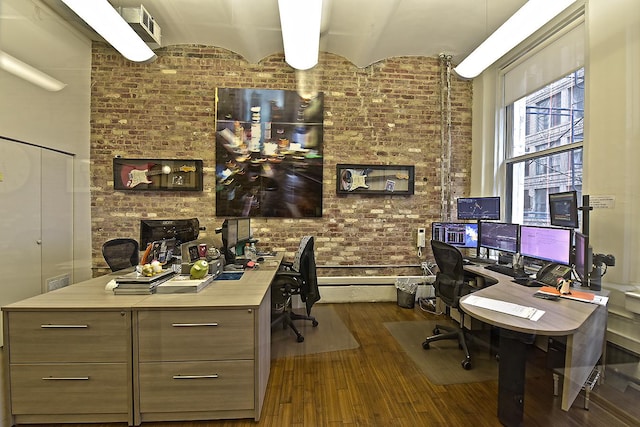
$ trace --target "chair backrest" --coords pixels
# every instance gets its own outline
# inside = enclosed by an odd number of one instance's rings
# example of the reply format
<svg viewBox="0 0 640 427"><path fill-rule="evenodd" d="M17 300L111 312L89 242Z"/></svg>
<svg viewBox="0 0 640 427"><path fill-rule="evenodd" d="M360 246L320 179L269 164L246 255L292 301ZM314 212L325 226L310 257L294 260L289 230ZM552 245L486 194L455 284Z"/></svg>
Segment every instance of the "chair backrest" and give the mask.
<svg viewBox="0 0 640 427"><path fill-rule="evenodd" d="M317 279L314 251L314 236L304 236L300 242L299 248L294 259L292 268L302 276L303 281L300 294L301 298L306 304L307 314L310 314L311 308L315 302L319 300L320 296Z"/></svg>
<svg viewBox="0 0 640 427"><path fill-rule="evenodd" d="M434 286L437 296L441 298L444 303L452 307L457 308L460 297L470 292L465 284L465 276L463 266L463 257L460 251L456 247L446 243L434 240L431 240L431 245L434 257L439 270L436 275Z"/></svg>
<svg viewBox="0 0 640 427"><path fill-rule="evenodd" d="M105 242L102 247L102 255L112 271L117 271L139 264L139 247L138 243L135 239L127 238L117 238Z"/></svg>

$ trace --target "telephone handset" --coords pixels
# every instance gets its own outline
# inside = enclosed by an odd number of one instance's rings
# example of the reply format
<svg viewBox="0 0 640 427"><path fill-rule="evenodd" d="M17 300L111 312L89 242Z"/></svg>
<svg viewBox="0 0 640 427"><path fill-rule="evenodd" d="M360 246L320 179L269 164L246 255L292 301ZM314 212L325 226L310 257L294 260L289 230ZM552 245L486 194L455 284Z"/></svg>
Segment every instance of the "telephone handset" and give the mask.
<svg viewBox="0 0 640 427"><path fill-rule="evenodd" d="M536 275L536 280L550 286L557 287L557 279L562 278L568 280L572 279L571 278L572 267L560 264L554 263L549 263L541 268Z"/></svg>

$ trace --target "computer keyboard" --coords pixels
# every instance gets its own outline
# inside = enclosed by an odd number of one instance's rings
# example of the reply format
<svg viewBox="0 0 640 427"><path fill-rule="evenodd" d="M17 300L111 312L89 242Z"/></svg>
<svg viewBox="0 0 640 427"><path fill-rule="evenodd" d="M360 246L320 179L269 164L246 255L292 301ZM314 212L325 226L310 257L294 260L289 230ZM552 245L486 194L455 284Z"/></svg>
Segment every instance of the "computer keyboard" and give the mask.
<svg viewBox="0 0 640 427"><path fill-rule="evenodd" d="M486 269L512 277L515 277L522 276L522 273L518 272L515 271L512 267L504 265L498 264L490 264L485 266Z"/></svg>

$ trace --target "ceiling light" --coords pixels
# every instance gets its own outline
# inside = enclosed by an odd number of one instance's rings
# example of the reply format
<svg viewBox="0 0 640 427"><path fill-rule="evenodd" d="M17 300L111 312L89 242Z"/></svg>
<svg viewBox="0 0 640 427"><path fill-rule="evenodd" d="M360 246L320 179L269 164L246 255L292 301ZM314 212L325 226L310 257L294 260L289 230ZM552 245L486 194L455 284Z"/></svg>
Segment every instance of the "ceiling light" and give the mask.
<svg viewBox="0 0 640 427"><path fill-rule="evenodd" d="M10 73L42 88L49 91L59 91L67 85L30 65L25 63L2 51L0 51L0 69L4 70Z"/></svg>
<svg viewBox="0 0 640 427"><path fill-rule="evenodd" d="M83 0L61 0L109 43L126 58L135 62L149 62L156 58L155 54L122 17L111 5L107 0L95 0L91 1Z"/></svg>
<svg viewBox="0 0 640 427"><path fill-rule="evenodd" d="M500 58L572 4L576 0L529 0L511 17L454 69L457 74L464 78L474 78Z"/></svg>
<svg viewBox="0 0 640 427"><path fill-rule="evenodd" d="M320 33L320 29L322 10L322 0L278 0L281 26L285 56L285 61L292 67L299 70L305 70L314 67L318 61L318 56Z"/></svg>

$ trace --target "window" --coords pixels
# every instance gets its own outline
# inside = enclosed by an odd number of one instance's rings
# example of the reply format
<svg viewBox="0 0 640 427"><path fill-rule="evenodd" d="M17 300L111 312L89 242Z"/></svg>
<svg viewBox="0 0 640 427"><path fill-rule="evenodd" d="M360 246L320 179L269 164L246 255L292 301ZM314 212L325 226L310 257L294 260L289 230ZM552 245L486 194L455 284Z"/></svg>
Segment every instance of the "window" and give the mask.
<svg viewBox="0 0 640 427"><path fill-rule="evenodd" d="M530 225L548 225L550 221L547 203L549 193L576 190L580 196L582 188L582 157L584 105L584 68L580 68L532 93L521 97L505 108L507 125L506 130L507 152L511 154L507 159L507 186L511 193L506 195L507 219L513 222Z"/></svg>

